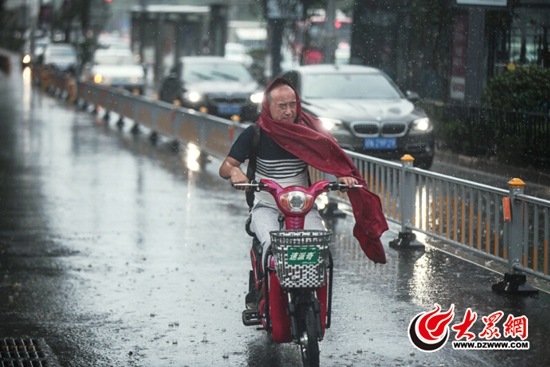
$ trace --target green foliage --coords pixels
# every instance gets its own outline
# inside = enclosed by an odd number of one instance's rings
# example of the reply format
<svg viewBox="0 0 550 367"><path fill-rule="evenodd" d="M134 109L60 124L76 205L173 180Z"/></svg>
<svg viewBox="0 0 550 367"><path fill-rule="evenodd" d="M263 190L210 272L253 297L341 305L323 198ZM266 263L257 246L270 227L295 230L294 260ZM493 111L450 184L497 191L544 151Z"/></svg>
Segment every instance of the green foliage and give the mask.
<svg viewBox="0 0 550 367"><path fill-rule="evenodd" d="M475 123L471 121L466 121L451 119L444 119L439 121L435 126L435 135L437 140L446 146L444 147L456 153L476 157L489 157L494 155L495 132L488 130L484 124Z"/></svg>
<svg viewBox="0 0 550 367"><path fill-rule="evenodd" d="M526 152L526 145L523 139L516 136L511 136L503 134L499 132L499 138L497 141L497 157L498 161L505 164L517 166L524 167L529 160L525 158L530 156Z"/></svg>
<svg viewBox="0 0 550 367"><path fill-rule="evenodd" d="M488 106L493 108L512 111L531 113L537 113L550 114L550 69L546 69L538 66L531 66L529 67L519 67L513 71L507 71L493 78L489 81L483 97L483 103Z"/></svg>

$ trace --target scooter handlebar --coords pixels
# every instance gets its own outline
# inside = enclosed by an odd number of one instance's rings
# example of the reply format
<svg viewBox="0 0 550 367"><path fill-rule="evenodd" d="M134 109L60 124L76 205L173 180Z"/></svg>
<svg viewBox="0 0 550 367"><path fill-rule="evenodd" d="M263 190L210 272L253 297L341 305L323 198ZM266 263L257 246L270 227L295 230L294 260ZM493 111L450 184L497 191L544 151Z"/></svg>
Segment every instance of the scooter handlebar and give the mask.
<svg viewBox="0 0 550 367"><path fill-rule="evenodd" d="M354 188L361 188L364 186L357 184L356 184L350 187L343 183L339 182L332 182L325 186L325 188L332 191L349 189Z"/></svg>
<svg viewBox="0 0 550 367"><path fill-rule="evenodd" d="M242 183L232 184L233 187L238 188L253 188L257 191L259 191L263 188L267 188L269 186L268 185L260 181L261 182L256 181L252 181L249 183Z"/></svg>
<svg viewBox="0 0 550 367"><path fill-rule="evenodd" d="M233 187L238 188L253 188L257 191L268 187L268 185L260 181L252 181L249 183L241 183L233 184ZM333 191L340 190L344 190L352 188L361 188L364 186L357 184L349 188L346 184L339 182L332 182L325 186L325 189Z"/></svg>

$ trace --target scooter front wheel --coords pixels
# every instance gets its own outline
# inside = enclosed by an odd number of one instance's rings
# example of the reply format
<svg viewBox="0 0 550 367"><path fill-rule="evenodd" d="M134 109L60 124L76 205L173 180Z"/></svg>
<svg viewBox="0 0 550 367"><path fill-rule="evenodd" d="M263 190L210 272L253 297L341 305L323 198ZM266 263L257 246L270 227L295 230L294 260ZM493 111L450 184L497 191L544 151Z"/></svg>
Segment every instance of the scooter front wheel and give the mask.
<svg viewBox="0 0 550 367"><path fill-rule="evenodd" d="M304 367L319 367L320 363L319 350L319 339L318 322L317 320L318 314L316 314L312 306L309 306L306 311L304 316L302 334L300 338L300 345L303 363Z"/></svg>

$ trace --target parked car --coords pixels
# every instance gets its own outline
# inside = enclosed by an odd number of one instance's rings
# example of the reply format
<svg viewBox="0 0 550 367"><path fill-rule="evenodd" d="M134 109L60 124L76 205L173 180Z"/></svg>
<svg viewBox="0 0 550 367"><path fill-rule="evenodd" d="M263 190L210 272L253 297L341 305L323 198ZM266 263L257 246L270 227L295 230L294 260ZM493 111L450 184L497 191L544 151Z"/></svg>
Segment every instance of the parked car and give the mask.
<svg viewBox="0 0 550 367"><path fill-rule="evenodd" d="M198 56L181 57L178 62L172 69L161 85L159 92L159 99L172 103L177 100L182 106L222 117L230 118L235 116L244 121L253 121L257 119L261 110L261 104L263 95L259 85L243 64L235 61L227 60L222 57Z"/></svg>
<svg viewBox="0 0 550 367"><path fill-rule="evenodd" d="M75 72L78 66L78 59L76 50L71 44L65 43L51 43L46 45L43 54L38 59L44 66L53 68L59 71L64 72L70 71Z"/></svg>
<svg viewBox="0 0 550 367"><path fill-rule="evenodd" d="M117 48L113 49L99 49L95 51L92 63L85 65L82 75L83 80L88 81L93 81L94 83L113 87L121 87L132 92L137 90L139 94L143 94L145 85L145 73L142 65L138 63L130 49Z"/></svg>
<svg viewBox="0 0 550 367"><path fill-rule="evenodd" d="M434 155L434 143L433 124L422 109L415 106L413 102L419 99L418 94L410 92L404 95L391 79L383 72L375 68L357 65L311 65L297 67L291 70L285 71L280 75L292 83L299 93L304 111L318 117L337 140L340 146L349 150L389 160L399 159L405 154L413 155L415 166L427 169L431 166Z"/></svg>

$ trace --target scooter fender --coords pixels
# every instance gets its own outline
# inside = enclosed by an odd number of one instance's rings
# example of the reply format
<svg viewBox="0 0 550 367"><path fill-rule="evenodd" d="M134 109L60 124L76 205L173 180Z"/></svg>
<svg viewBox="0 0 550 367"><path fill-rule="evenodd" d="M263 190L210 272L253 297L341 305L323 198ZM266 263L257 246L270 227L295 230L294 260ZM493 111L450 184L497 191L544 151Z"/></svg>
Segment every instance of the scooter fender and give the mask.
<svg viewBox="0 0 550 367"><path fill-rule="evenodd" d="M269 312L271 324L271 332L273 341L277 343L287 343L292 341L290 319L287 311L288 303L288 294L281 287L278 279L276 273L271 271L269 274ZM264 325L265 328L265 319L263 319Z"/></svg>
<svg viewBox="0 0 550 367"><path fill-rule="evenodd" d="M328 282L326 281L324 286L320 288L317 289L317 298L320 304L321 308L320 318L321 320L321 338L325 337L324 336L327 323L327 315L328 293Z"/></svg>

